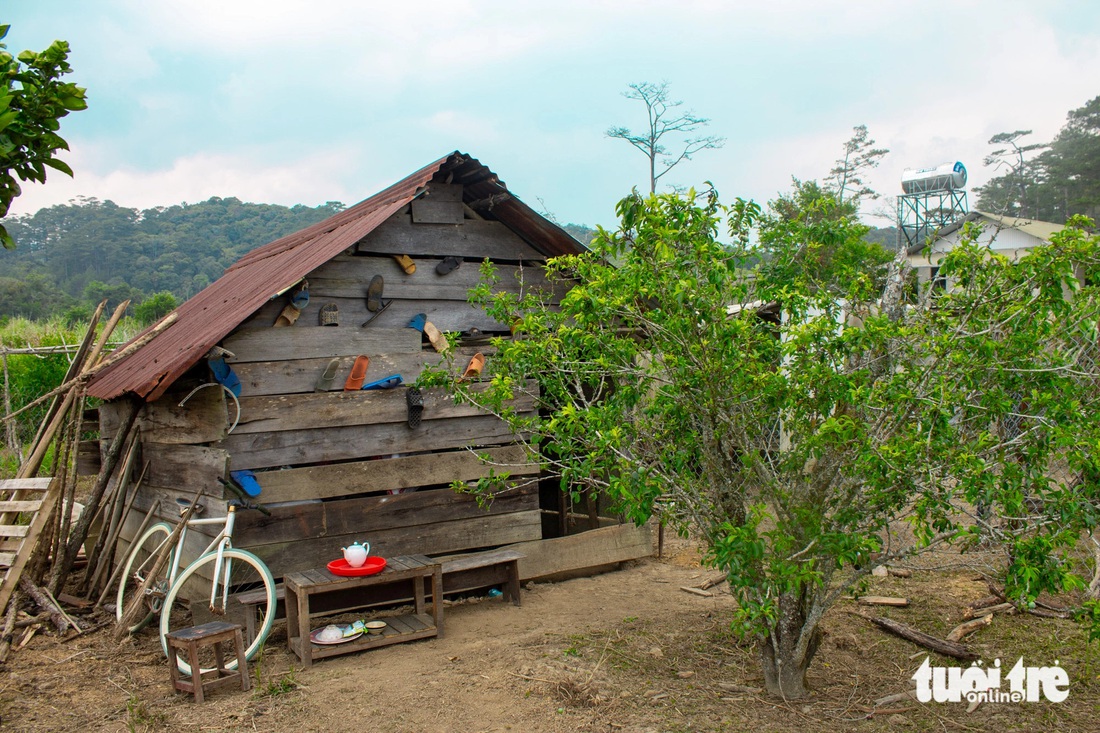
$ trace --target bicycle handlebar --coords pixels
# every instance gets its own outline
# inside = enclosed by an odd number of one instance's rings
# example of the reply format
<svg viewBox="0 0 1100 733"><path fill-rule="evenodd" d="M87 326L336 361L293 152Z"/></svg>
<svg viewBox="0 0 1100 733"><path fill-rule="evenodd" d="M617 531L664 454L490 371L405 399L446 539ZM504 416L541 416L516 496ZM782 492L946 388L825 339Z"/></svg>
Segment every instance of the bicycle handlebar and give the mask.
<svg viewBox="0 0 1100 733"><path fill-rule="evenodd" d="M267 516L271 516L271 512L263 505L257 502L253 502L244 489L231 479L227 479L219 476L218 480L233 493L237 495L238 499L230 500L239 506L246 509L255 509Z"/></svg>

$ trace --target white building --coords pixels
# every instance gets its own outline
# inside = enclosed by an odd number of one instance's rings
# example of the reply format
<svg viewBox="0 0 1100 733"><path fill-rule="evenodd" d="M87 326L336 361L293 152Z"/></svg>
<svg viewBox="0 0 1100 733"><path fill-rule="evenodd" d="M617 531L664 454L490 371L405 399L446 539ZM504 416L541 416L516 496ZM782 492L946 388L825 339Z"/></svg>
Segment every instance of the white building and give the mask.
<svg viewBox="0 0 1100 733"><path fill-rule="evenodd" d="M930 280L946 288L949 284L946 279L938 277L939 264L943 257L960 241L964 224L974 222L981 225L982 231L976 242L995 252L1015 260L1041 244L1049 243L1051 237L1064 226L1042 221L1001 216L973 210L960 220L939 230L930 243L911 247L907 253L910 266L917 272L918 281L922 286Z"/></svg>

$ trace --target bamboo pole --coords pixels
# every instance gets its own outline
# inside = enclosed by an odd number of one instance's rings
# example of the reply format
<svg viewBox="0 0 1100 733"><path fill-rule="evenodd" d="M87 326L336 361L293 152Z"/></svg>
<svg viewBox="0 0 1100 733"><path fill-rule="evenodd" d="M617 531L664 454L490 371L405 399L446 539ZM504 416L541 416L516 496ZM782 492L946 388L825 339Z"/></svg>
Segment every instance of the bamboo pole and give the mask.
<svg viewBox="0 0 1100 733"><path fill-rule="evenodd" d="M12 409L11 404L10 377L7 353L0 354L0 360L2 360L4 383L3 391L4 409L5 414L10 413ZM19 456L20 462L22 462L22 457L16 434L16 424L12 421L6 422L6 442L9 449L13 454Z"/></svg>
<svg viewBox="0 0 1100 733"><path fill-rule="evenodd" d="M101 592L95 604L101 607L110 589L118 579L123 569L124 562L120 562L115 568ZM158 509L159 505L159 501L154 501L134 536L135 540L141 537L150 524Z"/></svg>
<svg viewBox="0 0 1100 733"><path fill-rule="evenodd" d="M108 301L103 300L97 307L92 316L80 346L75 354L63 380L63 384L79 374L82 368L89 349L94 341L96 329ZM42 429L51 422L60 404L59 400L55 397L41 423L32 445L36 445L42 439ZM5 414L11 414L11 409L6 407Z"/></svg>
<svg viewBox="0 0 1100 733"><path fill-rule="evenodd" d="M85 540L93 517L97 511L105 489L118 463L123 448L140 410L140 402L132 399L123 413L119 428L104 458L103 467L92 488L86 506L77 523L70 533L61 562L55 562L49 589L56 591L62 577L67 575L72 566L80 546Z"/></svg>
<svg viewBox="0 0 1100 733"><path fill-rule="evenodd" d="M97 516L101 518L101 530L96 542L90 552L86 552L88 563L82 583L82 590L88 593L89 583L100 560L100 556L112 525L115 521L116 505L120 505L125 498L128 489L137 452L139 430L133 430L130 435L125 458L122 463L113 491L101 501Z"/></svg>
<svg viewBox="0 0 1100 733"><path fill-rule="evenodd" d="M109 568L117 546L118 538L125 519L129 514L140 490L151 462L146 461L142 471L122 511L118 512L109 530L105 545L106 551L100 558L90 583L88 598L99 590L99 585L107 568ZM140 536L140 532L136 536Z"/></svg>

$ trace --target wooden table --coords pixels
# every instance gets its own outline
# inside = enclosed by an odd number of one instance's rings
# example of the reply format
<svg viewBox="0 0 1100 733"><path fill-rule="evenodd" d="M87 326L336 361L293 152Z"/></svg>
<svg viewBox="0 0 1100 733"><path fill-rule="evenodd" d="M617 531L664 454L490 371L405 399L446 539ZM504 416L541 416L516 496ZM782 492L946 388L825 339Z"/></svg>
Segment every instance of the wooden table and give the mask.
<svg viewBox="0 0 1100 733"><path fill-rule="evenodd" d="M300 659L307 669L313 660L350 653L407 641L443 635L442 571L439 562L422 555L387 558L387 567L379 574L357 577L337 576L325 569L291 573L284 577L288 646ZM352 598L350 605L368 606L374 601L371 589L398 583L411 583L411 593L414 603L414 614L383 618L388 623L381 634L364 634L355 640L335 645L320 645L310 642L310 597L339 592ZM431 578L432 615L426 614L425 580Z"/></svg>

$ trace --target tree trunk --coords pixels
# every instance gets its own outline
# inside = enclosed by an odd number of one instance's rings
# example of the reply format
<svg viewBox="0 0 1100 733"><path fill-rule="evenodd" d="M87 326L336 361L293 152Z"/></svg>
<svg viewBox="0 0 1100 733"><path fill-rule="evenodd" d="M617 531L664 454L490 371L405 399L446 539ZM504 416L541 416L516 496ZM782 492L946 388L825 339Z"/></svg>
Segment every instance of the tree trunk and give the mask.
<svg viewBox="0 0 1100 733"><path fill-rule="evenodd" d="M805 591L801 594L782 594L779 600L779 619L766 636L761 646L761 661L765 678L765 687L770 694L789 700L805 698L808 693L805 682L806 673L820 643L822 635L817 619L811 619L805 610L809 607L810 594Z"/></svg>

